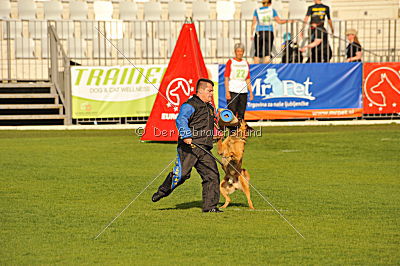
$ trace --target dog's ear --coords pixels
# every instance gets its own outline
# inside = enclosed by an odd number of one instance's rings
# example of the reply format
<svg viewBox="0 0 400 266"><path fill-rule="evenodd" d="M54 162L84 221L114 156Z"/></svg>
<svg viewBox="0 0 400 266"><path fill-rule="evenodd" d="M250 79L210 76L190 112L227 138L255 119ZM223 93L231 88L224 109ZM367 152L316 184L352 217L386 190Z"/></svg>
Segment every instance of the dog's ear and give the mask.
<svg viewBox="0 0 400 266"><path fill-rule="evenodd" d="M251 135L251 131L252 132L255 130L246 123L246 135L247 137Z"/></svg>
<svg viewBox="0 0 400 266"><path fill-rule="evenodd" d="M251 132L255 130L246 123L246 130L249 132Z"/></svg>

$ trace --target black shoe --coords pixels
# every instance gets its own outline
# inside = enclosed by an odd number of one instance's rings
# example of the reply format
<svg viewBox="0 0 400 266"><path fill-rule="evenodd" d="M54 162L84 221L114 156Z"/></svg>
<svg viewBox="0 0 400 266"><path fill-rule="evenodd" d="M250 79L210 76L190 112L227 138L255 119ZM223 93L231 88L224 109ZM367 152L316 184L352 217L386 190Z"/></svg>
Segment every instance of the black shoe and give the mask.
<svg viewBox="0 0 400 266"><path fill-rule="evenodd" d="M214 208L207 210L203 210L203 212L212 212L216 213L220 213L224 212L219 209L215 207L216 208Z"/></svg>
<svg viewBox="0 0 400 266"><path fill-rule="evenodd" d="M158 201L162 198L165 197L165 194L159 191L157 191L157 192L153 194L152 199L153 202L157 202Z"/></svg>

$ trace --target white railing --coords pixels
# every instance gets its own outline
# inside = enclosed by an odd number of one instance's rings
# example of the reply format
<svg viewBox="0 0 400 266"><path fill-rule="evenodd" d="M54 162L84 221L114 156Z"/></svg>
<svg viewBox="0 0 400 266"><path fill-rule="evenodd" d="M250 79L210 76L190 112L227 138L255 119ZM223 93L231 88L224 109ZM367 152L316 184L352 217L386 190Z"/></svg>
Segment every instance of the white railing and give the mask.
<svg viewBox="0 0 400 266"><path fill-rule="evenodd" d="M53 25L64 49L72 64L93 65L129 65L125 57L135 64L167 64L184 21L123 21L119 20L105 21L86 20L82 21L8 20L0 20L0 81L36 81L49 80L50 54L48 32L48 26ZM329 35L329 41L333 52L333 56L330 62L345 62L346 39L345 35L346 29L353 28L358 29L358 36L364 49L363 62L400 61L400 40L398 35L400 27L400 20L390 19L380 19L378 20L351 20L334 22L335 33ZM246 54L248 58L252 58L251 21L247 20L204 20L195 22L198 36L204 59L206 63L225 63L227 59L233 55L233 45L237 42L243 42L247 49ZM273 53L273 63L282 63L282 57L281 46L283 42L283 34L290 33L294 38L304 25L300 22L294 23L275 26L275 37ZM298 39L294 39L301 45L306 41ZM123 54L118 52L113 46L117 47ZM308 59L306 53L304 61ZM103 37L102 32L107 38Z"/></svg>

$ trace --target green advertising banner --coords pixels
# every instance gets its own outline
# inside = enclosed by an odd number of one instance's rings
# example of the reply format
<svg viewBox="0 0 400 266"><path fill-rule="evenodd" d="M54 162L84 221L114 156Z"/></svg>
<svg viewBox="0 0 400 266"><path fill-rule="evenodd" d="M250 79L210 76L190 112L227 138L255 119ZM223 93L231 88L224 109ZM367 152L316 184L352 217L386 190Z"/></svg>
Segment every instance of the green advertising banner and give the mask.
<svg viewBox="0 0 400 266"><path fill-rule="evenodd" d="M86 118L132 117L144 117L149 116L158 91L159 86L168 65L140 65L135 68L132 66L92 67L76 66L71 67L72 110L72 115L73 119ZM214 82L218 81L218 65L207 65L207 67L210 77ZM217 103L218 95L215 95L215 103ZM214 88L219 88L217 82ZM215 89L215 93L219 90Z"/></svg>

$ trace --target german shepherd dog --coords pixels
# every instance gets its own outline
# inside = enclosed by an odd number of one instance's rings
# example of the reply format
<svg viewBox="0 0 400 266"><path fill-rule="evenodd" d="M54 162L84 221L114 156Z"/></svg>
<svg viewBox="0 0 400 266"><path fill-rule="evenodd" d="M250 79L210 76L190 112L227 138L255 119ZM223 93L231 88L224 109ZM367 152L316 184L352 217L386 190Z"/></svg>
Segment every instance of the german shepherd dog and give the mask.
<svg viewBox="0 0 400 266"><path fill-rule="evenodd" d="M226 208L231 201L230 194L237 190L243 191L247 197L249 208L254 209L253 203L250 198L250 187L249 185L250 175L247 170L242 168L242 163L246 141L249 133L253 129L247 125L247 124L244 120L240 120L237 129L229 136L222 141L222 139L218 139L217 146L218 152L222 157L223 170L225 171L225 176L220 185L220 191L225 199L225 204L220 208Z"/></svg>

